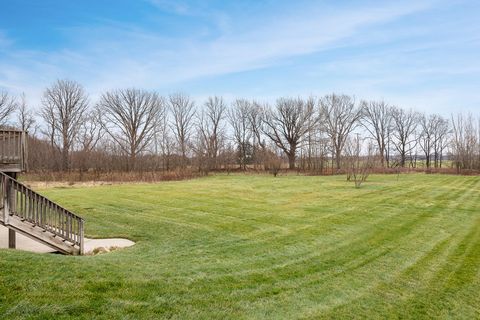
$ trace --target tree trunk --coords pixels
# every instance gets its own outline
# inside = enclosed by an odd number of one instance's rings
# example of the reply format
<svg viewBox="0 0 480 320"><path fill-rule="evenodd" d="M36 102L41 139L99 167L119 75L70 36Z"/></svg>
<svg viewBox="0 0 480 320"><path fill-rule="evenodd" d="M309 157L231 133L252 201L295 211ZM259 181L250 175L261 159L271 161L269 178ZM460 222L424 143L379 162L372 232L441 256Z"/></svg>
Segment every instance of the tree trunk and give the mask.
<svg viewBox="0 0 480 320"><path fill-rule="evenodd" d="M129 158L128 171L133 171L135 168L136 156L135 154L131 154Z"/></svg>
<svg viewBox="0 0 480 320"><path fill-rule="evenodd" d="M385 149L384 147L380 147L379 150L381 162L381 167L384 168L385 166Z"/></svg>
<svg viewBox="0 0 480 320"><path fill-rule="evenodd" d="M335 153L336 168L337 172L340 171L341 167L341 153L340 148L336 148Z"/></svg>
<svg viewBox="0 0 480 320"><path fill-rule="evenodd" d="M293 170L294 168L295 170L295 153L290 152L290 153L286 154L288 155L289 165L289 169Z"/></svg>
<svg viewBox="0 0 480 320"><path fill-rule="evenodd" d="M69 170L69 153L68 146L64 146L62 150L62 170L67 171Z"/></svg>

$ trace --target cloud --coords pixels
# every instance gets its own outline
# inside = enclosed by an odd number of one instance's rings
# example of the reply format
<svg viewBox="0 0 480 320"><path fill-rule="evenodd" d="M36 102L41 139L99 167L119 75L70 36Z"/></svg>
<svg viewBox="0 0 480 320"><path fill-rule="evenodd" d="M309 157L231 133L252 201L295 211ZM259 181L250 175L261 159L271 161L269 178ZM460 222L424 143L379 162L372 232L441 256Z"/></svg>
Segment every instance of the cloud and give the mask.
<svg viewBox="0 0 480 320"><path fill-rule="evenodd" d="M116 21L107 21L95 26L83 25L63 30L70 40L68 47L54 51L38 51L10 50L0 58L0 85L16 92L26 91L28 95L35 94L32 100L39 99L39 92L57 78L71 78L82 82L95 99L103 90L130 86L163 90L188 90L188 82L200 79L208 80L216 77L286 64L290 59L338 49L391 41L382 30L384 25L429 9L436 3L431 1L403 2L385 2L362 6L351 4L342 8L316 5L290 8L270 14L260 12L254 17L235 17L226 12L204 11L181 2L162 0L150 0L155 7L180 15L214 17L214 22L206 27L206 31L191 27L187 36L170 33L150 27L128 24ZM401 59L402 55L380 52L376 55L360 55L348 59L336 58L319 64L320 71L332 74L342 73L359 77L362 73L365 80L362 84L351 85L348 80L344 82L345 88L383 94L392 92L388 90L381 91L382 82L406 81L399 76L388 74L392 59ZM428 73L442 73L436 66L420 65L419 72ZM407 36L400 32L387 35L402 37ZM2 42L2 33L0 33L0 49ZM403 70L403 75L413 70Z"/></svg>
<svg viewBox="0 0 480 320"><path fill-rule="evenodd" d="M319 10L311 10L307 8L302 12L294 16L286 15L282 17L271 18L268 24L254 23L244 31L239 33L222 35L209 41L201 39L179 39L175 41L170 41L150 32L138 31L128 33L118 51L122 48L136 48L135 53L127 49L127 54L117 54L116 59L122 62L122 68L127 74L135 68L138 82L143 76L148 83L159 85L176 83L197 78L246 71L269 66L279 63L283 59L295 56L308 54L334 46L340 41L352 36L364 28L395 19L401 16L424 9L425 5L406 6L398 5L390 5L384 8L353 8L346 12L337 12L331 15L324 14ZM102 38L98 42L106 43ZM107 58L101 56L100 61ZM136 60L136 56L142 57Z"/></svg>

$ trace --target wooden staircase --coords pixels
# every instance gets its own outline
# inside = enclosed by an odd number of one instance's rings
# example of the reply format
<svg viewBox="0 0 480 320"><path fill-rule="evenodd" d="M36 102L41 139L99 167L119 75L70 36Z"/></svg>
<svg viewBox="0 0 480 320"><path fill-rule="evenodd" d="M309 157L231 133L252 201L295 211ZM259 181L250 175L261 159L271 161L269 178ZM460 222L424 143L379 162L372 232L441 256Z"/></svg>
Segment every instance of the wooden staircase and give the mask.
<svg viewBox="0 0 480 320"><path fill-rule="evenodd" d="M0 210L0 223L9 229L9 247L15 248L15 231L65 254L80 255L84 254L84 219L32 190L15 179L16 172L24 171L26 167L26 152L22 152L25 148L26 134L20 131L6 130L0 130ZM13 136L15 141L11 141Z"/></svg>

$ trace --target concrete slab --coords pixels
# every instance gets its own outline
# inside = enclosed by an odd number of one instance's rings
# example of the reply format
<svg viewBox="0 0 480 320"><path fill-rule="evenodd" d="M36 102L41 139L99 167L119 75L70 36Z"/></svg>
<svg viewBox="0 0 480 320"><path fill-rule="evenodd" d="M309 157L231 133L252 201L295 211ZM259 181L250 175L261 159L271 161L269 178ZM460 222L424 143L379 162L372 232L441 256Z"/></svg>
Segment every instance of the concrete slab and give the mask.
<svg viewBox="0 0 480 320"><path fill-rule="evenodd" d="M33 252L40 253L52 253L57 251L48 246L44 245L25 236L20 234L17 231L16 236L16 249ZM8 248L8 228L4 227L5 226L0 225L0 248Z"/></svg>
<svg viewBox="0 0 480 320"><path fill-rule="evenodd" d="M85 238L84 249L85 253L88 254L99 248L104 248L108 251L112 248L122 248L131 246L135 244L133 241L126 239L119 238L103 239L93 239ZM57 251L32 239L22 235L16 232L16 249L28 251L38 253L52 253ZM0 224L0 248L8 248L8 229Z"/></svg>

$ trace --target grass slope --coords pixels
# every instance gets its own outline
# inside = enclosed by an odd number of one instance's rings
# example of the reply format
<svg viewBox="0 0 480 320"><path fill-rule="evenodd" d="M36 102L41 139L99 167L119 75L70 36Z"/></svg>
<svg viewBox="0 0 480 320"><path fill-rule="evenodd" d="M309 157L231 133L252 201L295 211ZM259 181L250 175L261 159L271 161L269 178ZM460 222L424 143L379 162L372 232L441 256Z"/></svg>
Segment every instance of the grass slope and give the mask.
<svg viewBox="0 0 480 320"><path fill-rule="evenodd" d="M329 318L480 318L480 178L438 175L411 175L373 176L360 190L344 181L344 177L262 176L218 176L188 181L143 185L124 185L40 190L44 194L85 217L87 237L126 237L138 242L134 247L98 256L75 257L36 254L0 249L0 317L7 318L122 318L235 319L258 318L292 319Z"/></svg>

